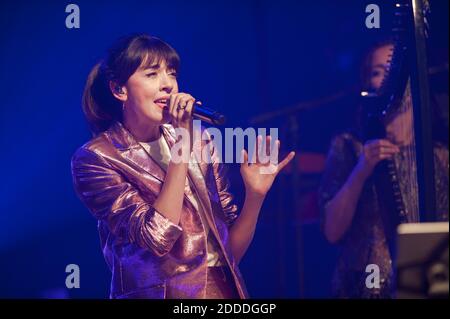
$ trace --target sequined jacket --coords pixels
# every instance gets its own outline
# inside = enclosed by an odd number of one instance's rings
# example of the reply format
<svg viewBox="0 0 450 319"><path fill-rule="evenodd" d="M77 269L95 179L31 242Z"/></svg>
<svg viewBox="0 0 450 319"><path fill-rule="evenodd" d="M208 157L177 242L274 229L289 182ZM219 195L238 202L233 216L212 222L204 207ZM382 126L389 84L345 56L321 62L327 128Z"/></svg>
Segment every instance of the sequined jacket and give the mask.
<svg viewBox="0 0 450 319"><path fill-rule="evenodd" d="M74 187L78 196L98 221L98 227L103 254L112 274L110 298L203 298L205 294L207 267L207 248L205 232L199 213L185 194L179 225L175 224L154 209L152 205L160 192L165 176L164 172L121 123L117 122L108 130L100 134L78 149L72 159L72 172ZM233 204L233 197L229 192L229 184L224 173L224 167L217 159L217 152L211 142L207 144L211 161L190 161L188 169L188 176L203 208L211 231L217 241L220 250L233 276L240 298L248 297L244 282L232 254L227 231L237 217L237 206ZM159 127L170 147L175 143L175 131L171 125L166 124ZM201 146L194 146L204 148L207 142L202 142Z"/></svg>

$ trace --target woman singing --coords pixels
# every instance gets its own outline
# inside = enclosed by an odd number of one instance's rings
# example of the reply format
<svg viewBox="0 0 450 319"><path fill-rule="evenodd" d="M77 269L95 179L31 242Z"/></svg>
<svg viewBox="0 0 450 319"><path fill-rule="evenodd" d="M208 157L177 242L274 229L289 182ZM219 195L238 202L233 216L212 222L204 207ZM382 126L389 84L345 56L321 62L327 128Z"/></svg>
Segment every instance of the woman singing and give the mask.
<svg viewBox="0 0 450 319"><path fill-rule="evenodd" d="M106 58L95 66L88 76L83 97L83 109L94 136L90 141L77 150L72 159L72 174L77 194L97 220L104 257L112 273L110 298L244 298L248 297L238 266L253 237L258 217L263 201L277 174L295 155L292 151L280 164L264 163L256 157L256 162L250 165L247 151L242 151L243 160L240 171L245 185L245 201L239 216L237 207L233 202L223 165L218 160L217 150L204 140L200 146L192 142L193 130L192 110L196 99L189 94L179 92L177 80L179 57L173 48L158 38L140 34L122 38L109 50ZM195 147L205 148L207 143L211 161L192 161ZM172 161L171 148L176 144L180 151L189 161ZM190 139L179 138L174 129L183 129L189 133ZM260 169L268 165L273 165L274 174L261 174ZM262 138L258 138L256 150L262 147Z"/></svg>

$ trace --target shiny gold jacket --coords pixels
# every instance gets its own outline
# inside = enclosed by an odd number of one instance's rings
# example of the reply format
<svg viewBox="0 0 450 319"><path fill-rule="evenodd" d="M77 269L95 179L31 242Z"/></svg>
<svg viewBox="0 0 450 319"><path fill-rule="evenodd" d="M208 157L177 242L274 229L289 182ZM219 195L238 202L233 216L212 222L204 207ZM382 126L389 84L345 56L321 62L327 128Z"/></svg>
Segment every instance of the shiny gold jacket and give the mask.
<svg viewBox="0 0 450 319"><path fill-rule="evenodd" d="M104 257L112 273L110 298L205 298L207 266L207 248L205 231L199 213L185 194L179 225L175 224L156 211L152 206L160 191L166 174L121 123L117 122L108 130L100 134L78 149L72 159L72 172L74 187L78 196L98 221L98 226ZM219 247L233 276L237 290L241 298L248 297L244 282L232 255L228 238L228 229L236 218L237 207L232 203L233 197L228 191L229 185L212 143L208 143L211 159L210 163L199 161L189 163L188 176L203 208L211 231L219 243ZM159 127L170 147L175 143L175 131L171 125L166 124ZM199 147L205 147L207 143L203 142Z"/></svg>

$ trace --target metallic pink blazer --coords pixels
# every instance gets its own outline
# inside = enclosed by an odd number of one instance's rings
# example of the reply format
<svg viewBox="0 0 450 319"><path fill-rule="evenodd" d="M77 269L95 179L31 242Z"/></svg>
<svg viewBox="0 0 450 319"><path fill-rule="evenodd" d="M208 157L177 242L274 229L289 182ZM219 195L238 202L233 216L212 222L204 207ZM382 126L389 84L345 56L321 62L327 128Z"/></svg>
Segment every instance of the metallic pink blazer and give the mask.
<svg viewBox="0 0 450 319"><path fill-rule="evenodd" d="M173 223L155 210L152 206L160 191L166 174L126 129L118 121L108 130L100 134L78 149L72 159L72 172L74 187L78 196L98 221L98 226L104 257L112 273L110 298L204 298L207 279L207 249L205 232L199 213L185 194L179 226ZM232 255L228 238L228 229L236 218L237 207L232 203L233 197L228 191L229 185L223 171L223 165L217 161L217 153L213 147L209 147L212 163L201 162L189 164L188 174L198 195L212 233L218 242L227 264L231 271L238 292L241 298L248 298L244 282ZM175 131L170 124L161 125L161 131L170 147L175 143ZM207 146L204 141L201 147Z"/></svg>

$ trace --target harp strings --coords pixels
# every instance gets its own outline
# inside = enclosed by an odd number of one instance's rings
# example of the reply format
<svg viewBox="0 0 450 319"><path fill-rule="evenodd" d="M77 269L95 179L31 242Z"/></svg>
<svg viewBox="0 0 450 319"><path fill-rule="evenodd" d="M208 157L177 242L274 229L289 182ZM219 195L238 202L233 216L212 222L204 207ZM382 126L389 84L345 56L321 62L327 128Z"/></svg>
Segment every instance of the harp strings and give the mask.
<svg viewBox="0 0 450 319"><path fill-rule="evenodd" d="M402 142L406 144L402 147L401 162L397 164L400 173L401 185L404 185L401 188L402 197L407 211L407 218L408 222L419 222L418 195L418 191L416 153L416 149L414 123L414 111L411 94L410 82L409 79L406 88L400 107L400 113L403 117L403 121L401 121L399 129L400 136L405 140Z"/></svg>

